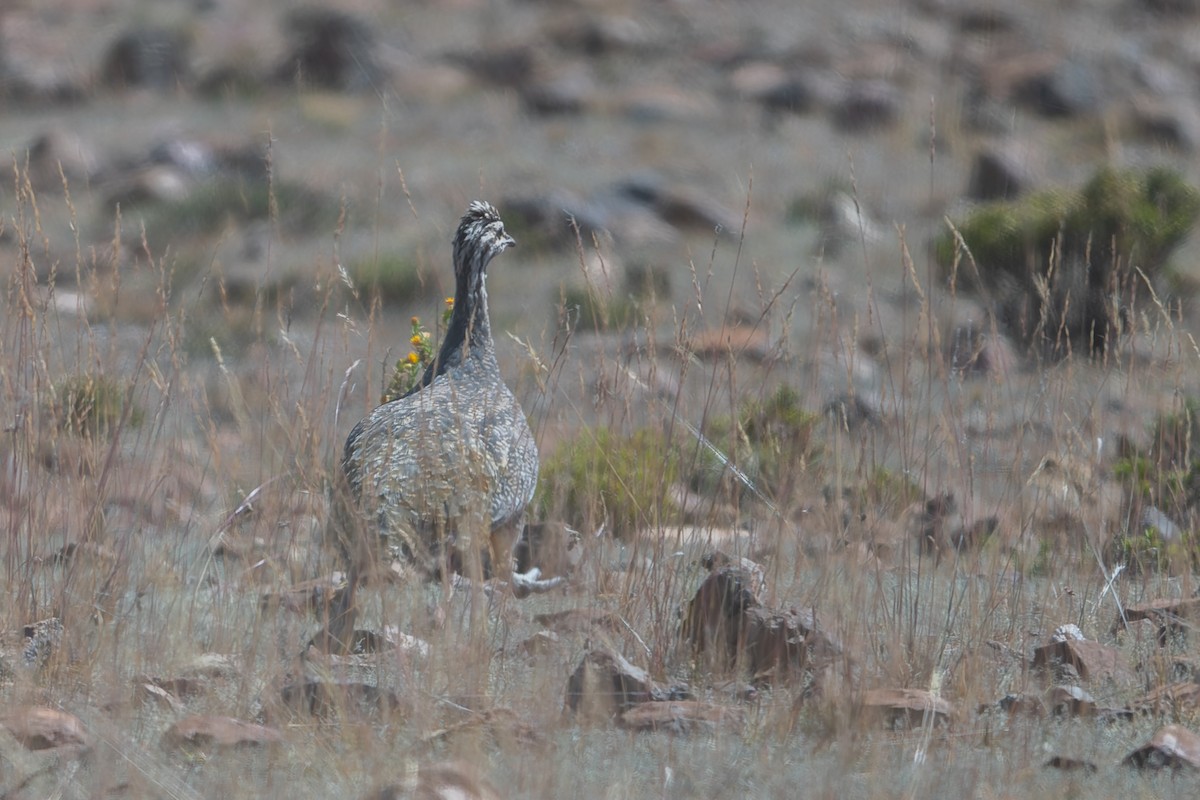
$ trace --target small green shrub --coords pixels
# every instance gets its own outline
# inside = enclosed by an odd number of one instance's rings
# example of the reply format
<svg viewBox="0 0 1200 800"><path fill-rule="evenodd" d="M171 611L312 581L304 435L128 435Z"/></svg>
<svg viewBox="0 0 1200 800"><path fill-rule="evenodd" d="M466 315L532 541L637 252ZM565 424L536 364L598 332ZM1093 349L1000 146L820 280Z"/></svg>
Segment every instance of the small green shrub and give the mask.
<svg viewBox="0 0 1200 800"><path fill-rule="evenodd" d="M267 182L224 178L210 181L195 187L182 199L166 202L148 203L144 209L146 231L151 244L162 245L180 237L195 237L211 235L219 231L231 221L248 222L274 218L286 232L306 235L323 228L332 229L337 222L340 212L339 204L331 197L298 183L285 181Z"/></svg>
<svg viewBox="0 0 1200 800"><path fill-rule="evenodd" d="M1121 326L1122 313L1115 298L1132 296L1126 289L1138 268L1158 287L1166 290L1172 283L1167 259L1190 232L1200 214L1200 193L1173 171L1161 168L1144 171L1105 168L1100 169L1079 191L1047 190L1016 201L984 205L955 225L974 259L974 265L961 259L955 234L949 230L934 241L934 255L946 274L960 286L993 294L1000 320L1010 332L1029 344L1039 339L1058 351L1068 342L1093 352L1102 351L1112 333Z"/></svg>
<svg viewBox="0 0 1200 800"><path fill-rule="evenodd" d="M376 295L385 303L401 302L428 294L429 288L423 281L419 267L407 254L387 253L368 259L352 263L347 269L349 275L355 285L369 294Z"/></svg>
<svg viewBox="0 0 1200 800"><path fill-rule="evenodd" d="M673 521L678 511L668 499L668 491L679 475L678 455L663 433L645 428L628 435L620 435L603 428L584 429L575 439L562 445L542 467L537 504L543 517L558 516L585 530L598 530L603 524L613 536L624 538L656 523Z"/></svg>
<svg viewBox="0 0 1200 800"><path fill-rule="evenodd" d="M83 374L63 379L55 389L57 417L63 428L77 435L94 436L103 436L119 423L125 406L126 388L115 380L106 376ZM142 422L143 413L136 405L130 409L128 424L135 427Z"/></svg>
<svg viewBox="0 0 1200 800"><path fill-rule="evenodd" d="M575 319L576 329L582 331L601 331L628 326L636 321L638 310L636 302L627 297L606 299L599 296L596 292L586 288L568 289L563 294L563 304Z"/></svg>
<svg viewBox="0 0 1200 800"><path fill-rule="evenodd" d="M796 475L805 473L820 456L821 449L812 436L821 417L802 408L799 395L790 387L782 386L765 399L746 400L738 410L737 418L719 417L709 422L707 437L767 498L779 499L792 484ZM689 487L704 494L722 490L731 490L742 500L750 490L736 479L717 455L702 446L697 449L698 456L688 475Z"/></svg>

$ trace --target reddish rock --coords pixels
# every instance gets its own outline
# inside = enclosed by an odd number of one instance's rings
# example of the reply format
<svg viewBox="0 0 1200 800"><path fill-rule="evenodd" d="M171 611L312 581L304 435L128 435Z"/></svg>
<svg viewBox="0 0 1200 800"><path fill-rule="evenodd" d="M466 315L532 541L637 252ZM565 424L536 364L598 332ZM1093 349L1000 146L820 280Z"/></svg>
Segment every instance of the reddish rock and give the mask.
<svg viewBox="0 0 1200 800"><path fill-rule="evenodd" d="M593 717L610 718L638 704L653 701L679 699L680 693L660 687L645 670L635 666L619 654L604 648L594 648L586 653L568 680L566 695L567 708L574 712L581 712Z"/></svg>
<svg viewBox="0 0 1200 800"><path fill-rule="evenodd" d="M612 632L622 631L625 627L619 616L609 610L578 608L535 615L534 620L546 628L559 634L588 633L595 627Z"/></svg>
<svg viewBox="0 0 1200 800"><path fill-rule="evenodd" d="M480 773L476 766L463 762L444 762L419 767L413 775L401 782L385 786L367 795L367 800L400 800L404 798L420 798L424 800L500 800L501 795Z"/></svg>
<svg viewBox="0 0 1200 800"><path fill-rule="evenodd" d="M1200 768L1200 736L1190 730L1179 725L1172 724L1159 729L1146 744L1130 753L1124 760L1124 764L1142 769L1158 769L1167 768L1178 769L1183 767Z"/></svg>
<svg viewBox="0 0 1200 800"><path fill-rule="evenodd" d="M703 730L725 728L731 731L740 731L744 724L744 714L743 709L702 701L644 702L628 709L620 716L620 724L624 727L633 730L667 731L682 734Z"/></svg>
<svg viewBox="0 0 1200 800"><path fill-rule="evenodd" d="M44 750L56 748L79 748L84 749L90 747L90 739L81 721L71 714L51 708L39 706L24 706L12 710L0 717L0 725L7 729L22 745L31 750Z"/></svg>
<svg viewBox="0 0 1200 800"><path fill-rule="evenodd" d="M730 667L746 644L748 629L746 613L759 605L755 590L757 582L753 574L736 566L731 565L715 568L705 579L688 605L683 624L683 638L690 642L697 653L707 653L724 667Z"/></svg>
<svg viewBox="0 0 1200 800"><path fill-rule="evenodd" d="M1184 681L1157 687L1131 702L1128 707L1132 712L1166 716L1172 718L1179 718L1183 716L1192 716L1200 706L1200 684L1190 681Z"/></svg>
<svg viewBox="0 0 1200 800"><path fill-rule="evenodd" d="M196 715L181 720L172 725L163 736L163 745L169 748L195 748L199 749L259 746L283 742L282 733L276 729L223 716Z"/></svg>
<svg viewBox="0 0 1200 800"><path fill-rule="evenodd" d="M1080 678L1087 680L1112 680L1120 683L1132 680L1132 674L1121 653L1114 648L1091 640L1067 639L1062 641L1048 643L1035 650L1032 665L1036 669L1060 668L1066 666L1073 668Z"/></svg>
<svg viewBox="0 0 1200 800"><path fill-rule="evenodd" d="M1186 633L1187 627L1186 620L1200 618L1200 597L1173 599L1157 599L1149 602L1126 607L1124 619L1118 614L1112 629L1114 634L1129 623L1147 620L1157 625L1159 645L1166 646L1169 635Z"/></svg>
<svg viewBox="0 0 1200 800"><path fill-rule="evenodd" d="M280 691L280 699L284 708L291 713L325 717L355 715L369 718L396 713L404 710L405 706L394 691L363 682L310 679L285 685Z"/></svg>
<svg viewBox="0 0 1200 800"><path fill-rule="evenodd" d="M1084 760L1056 755L1047 760L1043 766L1064 771L1082 771L1090 773L1096 772L1098 768L1094 763Z"/></svg>
<svg viewBox="0 0 1200 800"><path fill-rule="evenodd" d="M881 715L889 727L915 727L923 725L930 716L935 724L948 724L955 710L950 702L925 690L904 688L900 689L885 689L868 690L863 697L863 709Z"/></svg>

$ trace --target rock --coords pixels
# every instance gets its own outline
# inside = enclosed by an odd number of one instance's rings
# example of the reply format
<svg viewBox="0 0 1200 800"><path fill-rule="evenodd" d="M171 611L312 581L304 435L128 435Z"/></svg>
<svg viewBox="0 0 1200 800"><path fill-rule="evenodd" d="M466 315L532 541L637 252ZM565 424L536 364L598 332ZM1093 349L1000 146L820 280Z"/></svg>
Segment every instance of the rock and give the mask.
<svg viewBox="0 0 1200 800"><path fill-rule="evenodd" d="M44 750L62 748L66 750L83 750L91 747L91 740L79 718L71 714L51 708L40 706L21 706L0 715L0 725L9 731L16 740L29 750Z"/></svg>
<svg viewBox="0 0 1200 800"><path fill-rule="evenodd" d="M445 762L422 766L402 782L385 786L367 794L365 800L404 800L417 797L421 800L500 800L501 796L495 788L483 778L475 765L464 762Z"/></svg>
<svg viewBox="0 0 1200 800"><path fill-rule="evenodd" d="M406 706L394 691L364 682L326 680L313 678L288 684L280 690L279 699L284 709L292 715L310 715L316 717L361 717L370 719L382 716L386 717L406 710Z"/></svg>
<svg viewBox="0 0 1200 800"><path fill-rule="evenodd" d="M611 718L641 703L679 699L680 691L664 689L651 679L646 671L633 665L617 653L605 648L593 648L585 653L578 666L567 681L566 702L568 710L593 718L604 719Z"/></svg>
<svg viewBox="0 0 1200 800"><path fill-rule="evenodd" d="M1178 97L1167 99L1136 97L1133 102L1129 112L1131 126L1137 134L1159 144L1186 152L1194 152L1200 144L1200 112L1192 102L1190 97Z"/></svg>
<svg viewBox="0 0 1200 800"><path fill-rule="evenodd" d="M192 183L185 174L171 167L163 165L152 165L120 177L108 191L106 197L107 206L126 209L132 206L160 203L178 202L187 198L192 190Z"/></svg>
<svg viewBox="0 0 1200 800"><path fill-rule="evenodd" d="M172 725L163 736L163 746L169 749L191 749L202 750L245 747L255 747L280 743L284 740L282 733L276 729L224 716L206 715L195 715L180 720Z"/></svg>
<svg viewBox="0 0 1200 800"><path fill-rule="evenodd" d="M733 568L750 577L751 581L749 587L754 593L756 598L761 599L761 595L766 589L766 574L762 565L746 557L730 555L721 550L714 550L704 554L699 561L700 565L711 572L726 568Z"/></svg>
<svg viewBox="0 0 1200 800"><path fill-rule="evenodd" d="M146 682L136 684L136 699L143 704L152 703L165 710L178 714L183 713L185 704L170 692L155 683Z"/></svg>
<svg viewBox="0 0 1200 800"><path fill-rule="evenodd" d="M387 76L378 58L375 28L371 23L349 13L331 9L313 7L291 11L285 24L291 43L289 53L276 72L277 81L286 85L300 84L341 91L354 92L378 91Z"/></svg>
<svg viewBox="0 0 1200 800"><path fill-rule="evenodd" d="M171 90L188 80L188 39L180 32L163 28L142 28L129 31L119 36L110 47L101 69L101 79L104 84L113 88L147 88L162 91Z"/></svg>
<svg viewBox="0 0 1200 800"><path fill-rule="evenodd" d="M624 51L637 51L652 46L653 40L644 23L634 17L615 14L587 15L570 14L562 17L546 30L546 35L560 47L592 57Z"/></svg>
<svg viewBox="0 0 1200 800"><path fill-rule="evenodd" d="M1151 529L1157 532L1163 541L1169 542L1178 540L1182 533L1180 526L1158 508L1154 506L1144 506L1141 513L1141 530Z"/></svg>
<svg viewBox="0 0 1200 800"><path fill-rule="evenodd" d="M1100 111L1102 106L1103 83L1094 64L1074 58L1066 58L1058 61L1048 68L1029 74L1013 87L1013 99L1045 117L1070 117Z"/></svg>
<svg viewBox="0 0 1200 800"><path fill-rule="evenodd" d="M749 669L756 682L774 683L787 681L799 675L809 664L808 654L810 645L806 637L806 631L796 614L785 611L756 607L748 610L743 617L744 630L741 634L745 642L744 648Z"/></svg>
<svg viewBox="0 0 1200 800"><path fill-rule="evenodd" d="M59 129L51 129L34 137L23 150L19 148L15 155L15 167L24 171L36 192L62 193L64 176L69 188L73 189L87 182L98 170L99 158L92 144L77 134ZM13 170L6 165L5 170L8 180L12 180Z"/></svg>
<svg viewBox="0 0 1200 800"><path fill-rule="evenodd" d="M557 633L550 631L538 631L523 641L519 646L521 651L530 655L544 655L555 651L561 640Z"/></svg>
<svg viewBox="0 0 1200 800"><path fill-rule="evenodd" d="M532 82L523 86L521 90L521 97L525 108L532 113L546 116L555 115L577 114L581 113L594 103L597 90L594 81L589 73L581 69L573 69L557 75L550 79Z"/></svg>
<svg viewBox="0 0 1200 800"><path fill-rule="evenodd" d="M1015 694L1008 694L993 705L1011 716L1025 716L1039 719L1045 716L1047 711L1045 704L1038 695L1027 693L1019 693ZM981 705L979 709L981 714L988 709L988 705Z"/></svg>
<svg viewBox="0 0 1200 800"><path fill-rule="evenodd" d="M778 113L805 114L812 112L817 108L822 97L814 79L808 72L794 72L786 75L772 76L761 70L756 74L743 74L738 78L767 111Z"/></svg>
<svg viewBox="0 0 1200 800"><path fill-rule="evenodd" d="M1131 712L1178 719L1192 718L1200 707L1200 683L1192 681L1181 681L1158 687L1130 702L1128 707Z"/></svg>
<svg viewBox="0 0 1200 800"><path fill-rule="evenodd" d="M1158 769L1167 768L1178 769L1183 767L1200 768L1200 736L1183 726L1172 724L1160 728L1147 743L1132 752L1123 760L1123 764L1142 769Z"/></svg>
<svg viewBox="0 0 1200 800"><path fill-rule="evenodd" d="M1036 649L1033 657L1032 666L1036 669L1051 669L1060 670L1064 667L1071 668L1084 680L1111 680L1121 684L1132 679L1132 674L1121 653L1114 648L1094 641L1075 639L1067 639L1062 641L1053 641Z"/></svg>
<svg viewBox="0 0 1200 800"><path fill-rule="evenodd" d="M619 718L620 726L637 731L665 731L677 734L685 734L701 731L712 731L724 729L734 733L740 732L746 722L743 709L697 700L674 701L641 703L626 710Z"/></svg>
<svg viewBox="0 0 1200 800"><path fill-rule="evenodd" d="M1057 685L1048 690L1046 697L1046 704L1052 713L1062 716L1076 717L1083 716L1092 716L1096 714L1097 706L1095 699L1090 693L1078 686L1070 685Z"/></svg>
<svg viewBox="0 0 1200 800"><path fill-rule="evenodd" d="M898 121L904 102L902 92L889 82L874 79L850 82L843 90L840 97L835 101L831 111L833 124L841 131L853 133L865 133L892 126Z"/></svg>
<svg viewBox="0 0 1200 800"><path fill-rule="evenodd" d="M1029 165L1029 155L1027 149L1011 144L985 148L976 155L968 181L967 196L977 201L1011 200L1027 191L1035 183Z"/></svg>
<svg viewBox="0 0 1200 800"><path fill-rule="evenodd" d="M704 653L722 668L732 667L746 647L750 632L746 613L760 604L757 595L758 579L752 571L744 570L738 565L725 565L712 570L699 587L688 605L682 627L682 636L697 653Z"/></svg>
<svg viewBox="0 0 1200 800"><path fill-rule="evenodd" d="M741 220L737 215L702 191L688 187L668 185L662 177L652 172L634 174L614 184L613 190L617 195L651 209L660 219L678 229L731 233L740 228Z"/></svg>
<svg viewBox="0 0 1200 800"><path fill-rule="evenodd" d="M534 615L534 621L546 628L560 634L589 634L594 627L610 632L619 632L625 630L625 625L617 614L607 610L599 609L578 608Z"/></svg>
<svg viewBox="0 0 1200 800"><path fill-rule="evenodd" d="M667 83L653 83L633 86L613 93L608 101L613 110L638 123L650 123L709 119L718 112L718 108L710 95L704 92L688 90L679 85Z"/></svg>
<svg viewBox="0 0 1200 800"><path fill-rule="evenodd" d="M1055 755L1048 759L1043 765L1046 768L1051 768L1070 772L1077 771L1081 771L1089 773L1094 773L1099 769L1094 763L1084 760L1074 758Z"/></svg>
<svg viewBox="0 0 1200 800"><path fill-rule="evenodd" d="M931 721L935 724L947 724L954 714L954 707L950 702L925 690L911 689L885 689L868 690L864 694L862 703L865 712L881 716L888 728L915 728L923 726Z"/></svg>
<svg viewBox="0 0 1200 800"><path fill-rule="evenodd" d="M1187 620L1200 618L1200 597L1173 599L1161 599L1126 607L1124 619L1118 614L1112 628L1114 634L1129 622L1148 620L1158 625L1158 641L1160 646L1166 646L1171 635L1186 634L1188 627Z"/></svg>
<svg viewBox="0 0 1200 800"><path fill-rule="evenodd" d="M451 54L446 57L450 62L464 67L478 79L494 86L519 89L527 84L534 78L537 71L538 60L536 51L529 45L520 44L515 46L489 49L480 49Z"/></svg>

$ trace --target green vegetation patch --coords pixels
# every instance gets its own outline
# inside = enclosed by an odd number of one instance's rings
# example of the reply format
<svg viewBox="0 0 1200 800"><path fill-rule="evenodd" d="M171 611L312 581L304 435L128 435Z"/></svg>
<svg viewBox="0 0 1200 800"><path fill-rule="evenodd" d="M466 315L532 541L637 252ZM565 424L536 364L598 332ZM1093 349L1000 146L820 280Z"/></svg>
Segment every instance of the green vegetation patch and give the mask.
<svg viewBox="0 0 1200 800"><path fill-rule="evenodd" d="M556 516L588 530L599 530L602 525L613 535L619 538L631 536L639 530L676 519L678 511L668 498L669 489L678 479L680 469L677 451L662 432L644 428L626 436L603 428L582 430L576 438L562 445L542 467L537 504L543 517Z"/></svg>
<svg viewBox="0 0 1200 800"><path fill-rule="evenodd" d="M933 242L936 259L953 283L994 294L1001 320L1017 338L1029 343L1041 336L1060 346L1066 341L1098 350L1121 321L1116 298L1131 296L1129 282L1140 269L1158 288L1170 285L1168 258L1189 233L1200 215L1200 193L1171 169L1116 170L1107 167L1098 171L1081 190L1046 190L1020 200L984 205L955 225L974 261L964 258L953 230L945 232Z"/></svg>
<svg viewBox="0 0 1200 800"><path fill-rule="evenodd" d="M803 408L798 393L788 386L781 386L765 399L748 399L741 404L736 417L729 416L713 419L707 426L707 436L733 466L743 473L763 495L776 500L786 495L798 476L806 473L820 457L821 448L814 438L814 431L820 420L819 416ZM732 472L717 454L701 446L696 461L688 476L690 488L701 493L729 490L741 501L751 491Z"/></svg>
<svg viewBox="0 0 1200 800"><path fill-rule="evenodd" d="M326 195L297 182L277 181L272 183L224 178L210 181L196 186L183 199L145 204L145 227L152 242L163 243L178 237L194 237L211 235L219 231L232 221L241 223L271 219L277 220L283 230L297 234L313 233L325 229L331 230L338 221L341 210L338 202Z"/></svg>
<svg viewBox="0 0 1200 800"><path fill-rule="evenodd" d="M111 378L101 375L80 374L63 379L55 388L57 418L63 428L75 434L87 436L102 436L118 425L125 407L127 387ZM142 410L135 405L130 409L128 424L136 426L141 423L143 416Z"/></svg>

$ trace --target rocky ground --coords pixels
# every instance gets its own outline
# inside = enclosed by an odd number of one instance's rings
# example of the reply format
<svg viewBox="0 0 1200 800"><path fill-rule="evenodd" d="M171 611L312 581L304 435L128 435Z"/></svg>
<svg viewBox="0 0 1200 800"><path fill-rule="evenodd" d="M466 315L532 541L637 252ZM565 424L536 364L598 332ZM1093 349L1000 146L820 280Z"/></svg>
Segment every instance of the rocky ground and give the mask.
<svg viewBox="0 0 1200 800"><path fill-rule="evenodd" d="M754 536L786 519L804 556L847 545L877 567L911 548L912 528L963 531L991 523L1014 553L1038 555L1029 525L1081 527L1096 548L1127 527L1130 508L1114 462L1149 443L1153 420L1196 394L1198 248L1189 238L1173 256L1174 279L1141 296L1125 334L1100 358L1046 359L994 324L991 301L951 286L929 243L978 204L1084 183L1098 167L1169 167L1200 185L1200 3L1177 0L980 3L951 0L800 2L445 0L400 4L353 0L332 11L247 0L52 0L0 6L0 267L7 284L0 414L35 443L5 443L5 493L23 549L8 552L8 584L37 597L14 564L50 557L94 524L170 537L169 559L196 564L240 517L231 510L286 469L311 489L354 421L377 401L393 362L405 354L414 313L433 328L449 286L449 236L468 201L494 201L520 244L494 263L488 286L504 371L529 410L545 459L593 423L619 430L696 425L785 384L825 421L827 473L796 488L770 512L761 505L722 509L721 525ZM143 418L111 456L28 423L70 375L125 375ZM933 501L952 493L951 523L937 504L911 518L881 521L829 507L839 485L880 468L905 476ZM292 532L275 583L317 576L320 499L269 500ZM772 572L778 596L813 600L799 569ZM190 585L189 568L158 573L145 565L131 604L158 580ZM44 597L5 621L18 628L55 604ZM44 470L68 484L48 499L35 488ZM237 557L256 565L262 543L250 536ZM1139 594L1191 592L1188 577ZM1037 618L1039 644L1065 619Z"/></svg>

